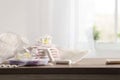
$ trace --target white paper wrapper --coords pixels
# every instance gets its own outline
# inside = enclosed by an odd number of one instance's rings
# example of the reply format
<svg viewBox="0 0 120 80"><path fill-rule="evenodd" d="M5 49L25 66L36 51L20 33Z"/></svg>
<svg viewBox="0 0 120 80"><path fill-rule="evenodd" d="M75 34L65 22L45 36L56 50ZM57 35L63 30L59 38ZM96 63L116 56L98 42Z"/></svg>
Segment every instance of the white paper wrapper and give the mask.
<svg viewBox="0 0 120 80"><path fill-rule="evenodd" d="M14 53L23 49L23 47L27 46L28 42L20 36L16 34L12 33L4 33L0 34L0 63L1 63L6 60L14 56L16 54Z"/></svg>
<svg viewBox="0 0 120 80"><path fill-rule="evenodd" d="M71 60L72 65L73 64L76 63L84 58L88 53L88 51L83 51L69 50L63 49L59 49L61 58L61 60L65 61L63 60Z"/></svg>

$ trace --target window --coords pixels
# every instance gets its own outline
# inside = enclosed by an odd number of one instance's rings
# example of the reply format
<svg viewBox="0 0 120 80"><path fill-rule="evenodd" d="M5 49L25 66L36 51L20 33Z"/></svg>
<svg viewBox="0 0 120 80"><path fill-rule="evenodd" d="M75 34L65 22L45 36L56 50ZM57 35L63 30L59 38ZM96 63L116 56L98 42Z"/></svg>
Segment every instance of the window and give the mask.
<svg viewBox="0 0 120 80"><path fill-rule="evenodd" d="M120 0L116 1L118 2L117 6L118 6L117 10L118 8L117 12L119 13L117 15L118 19L117 17L118 22L117 20L118 26L118 40L120 43Z"/></svg>
<svg viewBox="0 0 120 80"><path fill-rule="evenodd" d="M96 43L95 44L96 54L97 52L98 57L113 58L119 58L120 56L120 52L119 54L120 50L120 0L94 0L95 2L95 17L94 32L94 39Z"/></svg>
<svg viewBox="0 0 120 80"><path fill-rule="evenodd" d="M119 11L120 7L120 1L118 0L94 0L95 2L95 20L94 29L96 33L95 32L94 36L97 36L93 39L97 40L98 43L109 43L120 42L120 9Z"/></svg>

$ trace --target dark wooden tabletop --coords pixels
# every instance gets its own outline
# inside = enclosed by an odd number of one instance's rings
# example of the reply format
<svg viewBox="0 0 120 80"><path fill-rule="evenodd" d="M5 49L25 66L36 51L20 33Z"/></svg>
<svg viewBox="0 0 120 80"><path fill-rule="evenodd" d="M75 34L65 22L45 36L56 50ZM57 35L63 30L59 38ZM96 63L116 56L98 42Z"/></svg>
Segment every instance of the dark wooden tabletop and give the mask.
<svg viewBox="0 0 120 80"><path fill-rule="evenodd" d="M114 65L106 65L106 59L100 58L86 58L75 64L67 65L55 65L49 66L51 65L45 66L36 66L26 67L10 68L0 68L0 74L120 74L120 64Z"/></svg>

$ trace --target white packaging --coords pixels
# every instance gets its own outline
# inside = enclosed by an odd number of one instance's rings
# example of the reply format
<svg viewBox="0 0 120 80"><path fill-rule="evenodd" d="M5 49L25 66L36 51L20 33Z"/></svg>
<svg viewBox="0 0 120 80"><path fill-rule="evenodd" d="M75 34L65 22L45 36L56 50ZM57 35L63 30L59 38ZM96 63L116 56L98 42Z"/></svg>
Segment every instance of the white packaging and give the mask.
<svg viewBox="0 0 120 80"><path fill-rule="evenodd" d="M6 60L15 56L15 53L23 49L23 47L27 46L28 42L29 41L27 41L20 36L14 33L3 33L1 34L0 35L0 63L1 63Z"/></svg>

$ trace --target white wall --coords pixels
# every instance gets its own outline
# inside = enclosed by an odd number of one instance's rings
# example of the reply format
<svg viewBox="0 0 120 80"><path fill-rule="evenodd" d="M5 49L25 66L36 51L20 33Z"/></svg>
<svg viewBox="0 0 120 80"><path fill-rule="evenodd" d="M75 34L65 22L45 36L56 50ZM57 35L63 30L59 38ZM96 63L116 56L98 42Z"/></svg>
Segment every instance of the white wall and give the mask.
<svg viewBox="0 0 120 80"><path fill-rule="evenodd" d="M71 1L67 0L0 0L0 33L5 32L14 32L24 36L26 36L31 40L33 41L34 40L38 37L43 36L41 35L49 34L53 36L54 38L55 43L57 43L63 45L67 45L68 40L68 36L67 27L70 27L70 15L68 15L70 11L70 3L67 3ZM64 38L60 36L63 35L64 37ZM63 31L63 32L60 31L64 30ZM62 28L65 27L64 29ZM62 40L64 41L59 41Z"/></svg>
<svg viewBox="0 0 120 80"><path fill-rule="evenodd" d="M30 28L26 31L29 33L27 33L29 37L31 40L35 40L37 38L46 34L51 34L52 30L51 32L52 28L51 27L51 22L50 21L51 15L49 9L51 5L50 6L49 0L26 0L28 1L27 5L27 9L26 9L28 17L26 18L28 19L27 22L28 20L27 24L28 26L26 27Z"/></svg>
<svg viewBox="0 0 120 80"><path fill-rule="evenodd" d="M22 0L0 0L0 33L5 32L15 32L23 34L23 35L26 34L27 19L26 5L26 1Z"/></svg>
<svg viewBox="0 0 120 80"><path fill-rule="evenodd" d="M65 49L67 47L68 49L69 45L69 38L70 40L69 35L70 21L71 16L70 13L70 7L71 9L70 4L70 0L54 0L53 5L53 22L52 20L53 24L53 34L52 34L54 38L54 41L56 42L54 42L56 45L59 44L59 46L63 46Z"/></svg>
<svg viewBox="0 0 120 80"><path fill-rule="evenodd" d="M12 32L17 33L21 35L26 36L31 40L35 40L38 37L44 34L49 34L51 32L51 28L49 27L50 23L50 20L48 19L50 16L48 9L50 5L48 4L49 0L0 0L0 33L5 32Z"/></svg>

